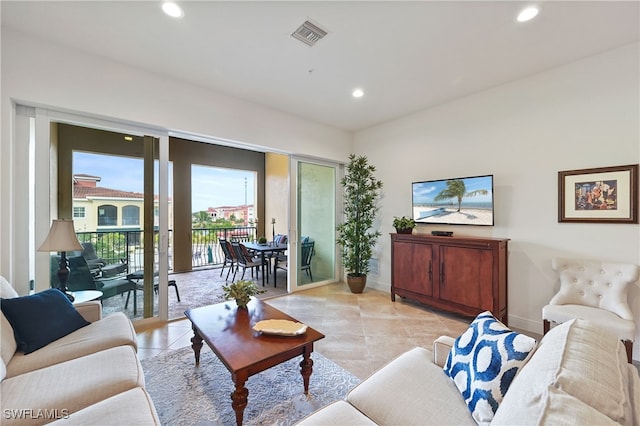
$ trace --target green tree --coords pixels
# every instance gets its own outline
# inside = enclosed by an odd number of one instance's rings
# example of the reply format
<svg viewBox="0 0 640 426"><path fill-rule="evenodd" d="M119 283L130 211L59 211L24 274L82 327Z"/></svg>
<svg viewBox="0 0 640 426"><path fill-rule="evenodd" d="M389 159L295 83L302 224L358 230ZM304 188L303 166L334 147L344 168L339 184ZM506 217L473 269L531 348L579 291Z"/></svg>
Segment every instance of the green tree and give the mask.
<svg viewBox="0 0 640 426"><path fill-rule="evenodd" d="M204 211L200 211L192 214L192 227L198 229L211 228L213 224L213 221L211 217L208 212Z"/></svg>
<svg viewBox="0 0 640 426"><path fill-rule="evenodd" d="M448 180L446 183L446 188L441 191L434 199L434 201L442 201L447 200L453 198L457 199L458 207L457 212L460 212L462 199L465 197L474 197L480 195L484 195L488 194L488 190L482 189L466 193L466 187L463 180L459 179L454 180Z"/></svg>

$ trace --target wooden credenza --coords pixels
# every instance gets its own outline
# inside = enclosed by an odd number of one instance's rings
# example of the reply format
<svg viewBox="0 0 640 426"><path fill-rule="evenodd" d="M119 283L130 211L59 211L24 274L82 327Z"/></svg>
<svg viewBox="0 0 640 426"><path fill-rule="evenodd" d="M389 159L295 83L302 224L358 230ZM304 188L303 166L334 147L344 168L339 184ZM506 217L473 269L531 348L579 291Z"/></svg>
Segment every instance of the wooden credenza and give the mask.
<svg viewBox="0 0 640 426"><path fill-rule="evenodd" d="M443 237L424 234L391 234L391 257L392 261L391 300L395 301L395 295L415 300L435 308L467 316L474 316L489 309L502 323L507 324L507 251L508 239L479 238L475 237Z"/></svg>

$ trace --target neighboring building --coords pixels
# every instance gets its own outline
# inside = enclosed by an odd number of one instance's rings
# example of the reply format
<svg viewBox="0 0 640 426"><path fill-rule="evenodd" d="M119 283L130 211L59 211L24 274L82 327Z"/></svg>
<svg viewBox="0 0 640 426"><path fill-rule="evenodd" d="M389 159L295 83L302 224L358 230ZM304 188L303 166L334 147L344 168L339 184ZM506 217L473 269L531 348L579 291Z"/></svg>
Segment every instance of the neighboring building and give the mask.
<svg viewBox="0 0 640 426"><path fill-rule="evenodd" d="M101 181L101 177L84 174L74 174L73 179L73 219L76 232L88 232L118 230L141 230L143 222L144 193L125 191L103 187L96 185ZM154 225L159 224L158 213L158 197L154 195ZM169 204L169 224L173 223L170 199Z"/></svg>
<svg viewBox="0 0 640 426"><path fill-rule="evenodd" d="M209 207L207 212L213 220L222 218L228 220L233 216L237 220L244 220L245 225L252 224L256 221L254 205L252 203L251 205L229 206Z"/></svg>

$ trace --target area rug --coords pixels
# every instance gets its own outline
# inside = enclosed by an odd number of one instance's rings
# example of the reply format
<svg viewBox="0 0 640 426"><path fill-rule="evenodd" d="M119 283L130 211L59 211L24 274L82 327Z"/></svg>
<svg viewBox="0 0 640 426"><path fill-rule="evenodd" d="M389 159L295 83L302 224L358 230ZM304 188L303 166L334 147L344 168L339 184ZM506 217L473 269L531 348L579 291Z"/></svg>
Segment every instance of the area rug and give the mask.
<svg viewBox="0 0 640 426"><path fill-rule="evenodd" d="M193 350L187 347L141 361L145 375L146 387L154 403L162 424L166 426L235 425L235 413L232 408L230 396L234 389L230 373L206 345L202 349L200 366L196 368ZM295 358L249 378L244 386L249 390L248 404L244 412L244 425L290 425L331 402L344 398L350 389L360 382L358 378L315 351L311 356L314 362L309 389L309 394L305 396L299 364L301 357Z"/></svg>

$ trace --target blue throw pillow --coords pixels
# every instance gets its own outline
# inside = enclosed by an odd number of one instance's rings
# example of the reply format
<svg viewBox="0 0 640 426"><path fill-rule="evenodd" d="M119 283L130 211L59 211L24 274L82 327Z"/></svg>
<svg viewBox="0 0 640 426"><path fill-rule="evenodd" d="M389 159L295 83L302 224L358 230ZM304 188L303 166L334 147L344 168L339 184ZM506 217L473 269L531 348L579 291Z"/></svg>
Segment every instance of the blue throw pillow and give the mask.
<svg viewBox="0 0 640 426"><path fill-rule="evenodd" d="M463 334L456 339L444 367L445 373L450 376L461 393L473 417L479 424L490 423L501 402L518 370L525 364L536 345L536 340L532 338L512 331L494 317L491 312L487 311L478 315Z"/></svg>
<svg viewBox="0 0 640 426"><path fill-rule="evenodd" d="M80 315L64 293L57 289L49 289L29 296L0 299L0 306L3 313L12 326L19 350L27 354L31 353L62 337L78 329L90 324Z"/></svg>

